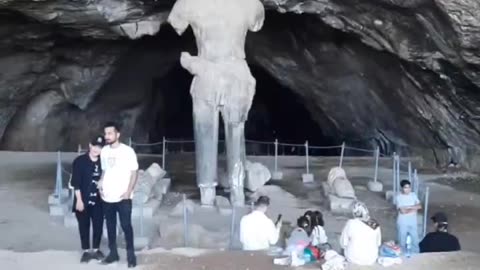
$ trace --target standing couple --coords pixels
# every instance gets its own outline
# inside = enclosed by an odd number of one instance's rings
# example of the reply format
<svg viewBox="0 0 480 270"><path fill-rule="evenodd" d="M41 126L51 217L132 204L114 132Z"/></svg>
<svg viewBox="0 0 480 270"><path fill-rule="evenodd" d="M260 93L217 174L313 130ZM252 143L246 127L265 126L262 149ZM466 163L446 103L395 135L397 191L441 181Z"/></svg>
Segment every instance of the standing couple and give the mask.
<svg viewBox="0 0 480 270"><path fill-rule="evenodd" d="M120 128L116 123L110 122L104 126L104 136L98 136L90 142L88 152L74 159L71 183L75 191L75 195L72 209L77 218L83 254L81 258L81 263L86 263L93 259L100 261L104 264L109 264L119 261L117 246L117 213L125 236L127 253L127 263L129 268L136 267L136 257L134 252L133 231L131 220L132 208L132 198L133 190L137 180L138 163L136 155L132 148L120 142ZM110 253L106 258L99 249L102 235L104 216L106 221ZM93 245L90 247L90 226L92 226L93 234Z"/></svg>

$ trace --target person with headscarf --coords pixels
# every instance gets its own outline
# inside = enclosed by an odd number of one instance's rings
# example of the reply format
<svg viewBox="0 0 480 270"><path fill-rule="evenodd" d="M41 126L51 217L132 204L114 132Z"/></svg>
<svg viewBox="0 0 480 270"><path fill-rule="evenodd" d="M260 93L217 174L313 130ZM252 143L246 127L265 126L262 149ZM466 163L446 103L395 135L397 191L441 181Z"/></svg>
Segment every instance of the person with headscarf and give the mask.
<svg viewBox="0 0 480 270"><path fill-rule="evenodd" d="M377 260L381 243L381 230L379 224L375 220L370 217L367 207L362 202L356 202L353 206L352 212L354 217L347 222L342 232L340 239L340 245L343 249L344 255L348 262L359 265L373 265Z"/></svg>
<svg viewBox="0 0 480 270"><path fill-rule="evenodd" d="M460 244L458 238L448 232L448 220L446 214L442 212L438 212L430 218L434 223L436 231L428 233L420 243L419 245L421 253L434 252L447 252L458 251L461 249Z"/></svg>

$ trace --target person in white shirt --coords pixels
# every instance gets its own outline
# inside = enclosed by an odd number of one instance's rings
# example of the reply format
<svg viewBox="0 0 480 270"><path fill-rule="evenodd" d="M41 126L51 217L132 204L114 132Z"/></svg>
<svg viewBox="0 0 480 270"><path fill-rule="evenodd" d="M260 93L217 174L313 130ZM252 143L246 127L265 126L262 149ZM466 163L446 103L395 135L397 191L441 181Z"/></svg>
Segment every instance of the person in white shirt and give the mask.
<svg viewBox="0 0 480 270"><path fill-rule="evenodd" d="M312 216L311 219L312 219L311 224L311 235L312 245L321 249L325 251L325 250L329 249L328 238L325 231L324 226L324 222L322 213L319 211L315 211Z"/></svg>
<svg viewBox="0 0 480 270"><path fill-rule="evenodd" d="M353 209L353 214L354 218L349 220L343 230L340 239L340 244L344 251L344 255L348 262L359 265L372 265L377 261L379 250L381 243L381 232L379 224L375 220L371 219L367 208L362 202L355 202Z"/></svg>
<svg viewBox="0 0 480 270"><path fill-rule="evenodd" d="M266 196L260 196L255 204L255 209L249 214L243 217L242 218L240 224L240 241L242 244L244 250L249 251L268 250L271 245L275 245L278 241L282 222L279 219L276 224L270 219L266 215L267 210L271 200Z"/></svg>
<svg viewBox="0 0 480 270"><path fill-rule="evenodd" d="M127 263L129 268L136 267L136 257L134 251L133 234L133 230L131 222L132 206L132 195L137 179L138 163L136 155L133 149L119 141L120 135L120 129L117 123L109 122L104 127L106 146L102 149L101 154L102 177L99 186L100 191L104 204L104 209L106 220L110 254L103 260L103 264L108 264L119 261L116 239L117 217L117 212L119 217L120 223L125 236L127 255Z"/></svg>

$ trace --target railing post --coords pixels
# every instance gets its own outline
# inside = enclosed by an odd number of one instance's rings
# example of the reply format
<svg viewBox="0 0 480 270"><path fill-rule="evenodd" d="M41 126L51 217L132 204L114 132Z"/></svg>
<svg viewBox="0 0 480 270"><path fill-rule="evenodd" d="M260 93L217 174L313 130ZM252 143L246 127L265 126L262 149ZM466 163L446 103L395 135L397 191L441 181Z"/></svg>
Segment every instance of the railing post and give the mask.
<svg viewBox="0 0 480 270"><path fill-rule="evenodd" d="M427 225L428 215L429 197L429 188L427 185L426 189L425 200L425 207L423 219L423 236L424 238L427 232Z"/></svg>
<svg viewBox="0 0 480 270"><path fill-rule="evenodd" d="M375 165L374 178L374 182L376 183L378 179L378 171L379 161L379 157L380 151L378 145L375 152Z"/></svg>
<svg viewBox="0 0 480 270"><path fill-rule="evenodd" d="M396 179L397 175L396 170L397 170L396 161L396 154L394 151L392 161L392 173L393 171L392 180L392 184L393 196L392 201L395 205L396 189L397 189L396 184L397 183Z"/></svg>
<svg viewBox="0 0 480 270"><path fill-rule="evenodd" d="M412 186L413 188L412 177L412 165L410 160L408 163L408 179Z"/></svg>
<svg viewBox="0 0 480 270"><path fill-rule="evenodd" d="M144 210L143 212L144 204L142 203L140 203L140 236L144 237L144 222L143 220L144 216L143 218Z"/></svg>
<svg viewBox="0 0 480 270"><path fill-rule="evenodd" d="M234 244L235 226L236 212L236 208L233 204L232 207L232 216L231 220L230 237L230 249L233 249Z"/></svg>
<svg viewBox="0 0 480 270"><path fill-rule="evenodd" d="M78 144L77 153L79 156L82 152L82 148L81 144Z"/></svg>
<svg viewBox="0 0 480 270"><path fill-rule="evenodd" d="M166 170L165 166L166 162L166 141L165 136L163 136L162 147L162 167L165 171Z"/></svg>
<svg viewBox="0 0 480 270"><path fill-rule="evenodd" d="M419 192L419 181L418 176L417 169L414 169L413 178L415 183L414 188L414 192L417 193L418 196Z"/></svg>
<svg viewBox="0 0 480 270"><path fill-rule="evenodd" d="M278 139L275 139L274 144L274 171L277 172L278 170Z"/></svg>
<svg viewBox="0 0 480 270"><path fill-rule="evenodd" d="M309 174L309 148L308 141L306 141L305 144L305 150L306 166L306 173Z"/></svg>
<svg viewBox="0 0 480 270"><path fill-rule="evenodd" d="M57 153L57 161L56 176L55 195L59 200L61 203L62 195L63 183L62 166L61 153L59 150Z"/></svg>
<svg viewBox="0 0 480 270"><path fill-rule="evenodd" d="M397 188L397 192L396 196L398 194L400 187L401 178L400 180L401 167L400 164L401 164L401 160L400 155L397 155L397 180L396 184Z"/></svg>
<svg viewBox="0 0 480 270"><path fill-rule="evenodd" d="M132 146L132 139L133 138L129 137L128 144L131 148Z"/></svg>
<svg viewBox="0 0 480 270"><path fill-rule="evenodd" d="M342 168L344 155L345 147L345 142L343 142L341 148L341 153L340 158L339 167Z"/></svg>
<svg viewBox="0 0 480 270"><path fill-rule="evenodd" d="M184 244L186 248L188 245L188 211L186 203L186 194L183 194L183 207L184 225Z"/></svg>

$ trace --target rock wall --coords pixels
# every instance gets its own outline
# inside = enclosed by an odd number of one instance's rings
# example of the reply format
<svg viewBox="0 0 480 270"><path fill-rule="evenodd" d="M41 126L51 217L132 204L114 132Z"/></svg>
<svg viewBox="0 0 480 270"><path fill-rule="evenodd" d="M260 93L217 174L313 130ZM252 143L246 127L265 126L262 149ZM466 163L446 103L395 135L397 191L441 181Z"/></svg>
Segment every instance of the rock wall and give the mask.
<svg viewBox="0 0 480 270"><path fill-rule="evenodd" d="M480 145L478 138L480 125L472 116L480 115L479 105L480 99L480 3L475 0L352 0L264 0L268 10L264 30L248 36L246 48L249 62L266 71L282 85L295 93L327 136L362 146L380 146L384 153L418 154L441 165L454 161L466 165L477 164L475 157ZM126 127L124 136L133 135L147 142L152 128L162 126L154 116L162 109L162 100L152 92L152 79L161 78L178 62L179 51L185 50L195 53L192 35L174 39L168 26L162 27L174 1L121 1L111 0L89 1L13 1L5 0L0 3L0 126L1 148L16 150L55 150L59 148L75 149L75 145L89 136L105 119L117 117Z"/></svg>

